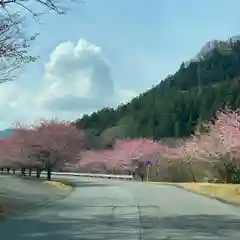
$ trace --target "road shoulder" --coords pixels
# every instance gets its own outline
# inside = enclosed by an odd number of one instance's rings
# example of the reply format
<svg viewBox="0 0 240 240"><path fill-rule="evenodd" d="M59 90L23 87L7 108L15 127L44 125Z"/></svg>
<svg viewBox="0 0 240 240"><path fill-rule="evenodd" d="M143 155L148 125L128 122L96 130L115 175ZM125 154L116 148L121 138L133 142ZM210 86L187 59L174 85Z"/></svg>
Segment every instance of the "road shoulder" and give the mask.
<svg viewBox="0 0 240 240"><path fill-rule="evenodd" d="M9 176L1 176L0 181L0 221L8 218L14 216L28 212L45 206L58 200L63 199L73 192L74 188L71 186L66 186L65 184L55 181L55 186L47 184L43 181L36 181L32 179L26 179Z"/></svg>

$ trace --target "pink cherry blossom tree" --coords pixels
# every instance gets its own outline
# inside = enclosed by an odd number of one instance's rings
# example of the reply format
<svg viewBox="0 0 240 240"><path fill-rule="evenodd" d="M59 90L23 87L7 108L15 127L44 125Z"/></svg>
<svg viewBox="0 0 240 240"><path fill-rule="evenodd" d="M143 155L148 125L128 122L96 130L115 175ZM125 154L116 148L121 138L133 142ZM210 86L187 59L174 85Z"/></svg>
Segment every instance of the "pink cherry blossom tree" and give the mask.
<svg viewBox="0 0 240 240"><path fill-rule="evenodd" d="M133 139L131 140L117 140L115 145L113 149L104 150L100 151L89 151L82 155L82 157L79 163L79 166L92 166L102 164L108 169L113 169L119 171L120 169L127 170L132 172L134 167L135 167L141 162L144 167L145 156L159 152L163 151L166 147L159 143L149 139Z"/></svg>
<svg viewBox="0 0 240 240"><path fill-rule="evenodd" d="M240 111L227 108L218 112L217 113L215 122L206 124L209 131L205 138L205 145L202 140L201 148L205 151L203 151L203 156L206 156L213 161L216 166L220 166L220 170L225 177L225 181L240 181Z"/></svg>
<svg viewBox="0 0 240 240"><path fill-rule="evenodd" d="M21 140L19 144L28 152L30 157L34 156L38 161L38 162L42 163L47 172L47 179L50 180L51 178L51 172L55 167L55 169L59 168L63 166L67 163L76 161L78 152L84 148L84 132L80 131L73 125L68 122L60 122L57 120L41 120L39 123L35 124L30 127L21 127L15 129L15 133Z"/></svg>
<svg viewBox="0 0 240 240"><path fill-rule="evenodd" d="M37 167L41 164L40 163L34 160L29 158L29 149L25 148L22 143L22 139L23 140L18 134L13 134L13 135L6 138L2 139L0 145L1 162L8 170L12 167L13 171L17 168L21 168L22 169L27 168L31 169L32 168Z"/></svg>
<svg viewBox="0 0 240 240"><path fill-rule="evenodd" d="M195 165L198 157L199 151L198 147L199 141L200 140L196 137L194 136L190 139L185 141L179 146L180 154L179 156L182 158L182 162L187 168L191 175L194 182L197 182L194 170Z"/></svg>

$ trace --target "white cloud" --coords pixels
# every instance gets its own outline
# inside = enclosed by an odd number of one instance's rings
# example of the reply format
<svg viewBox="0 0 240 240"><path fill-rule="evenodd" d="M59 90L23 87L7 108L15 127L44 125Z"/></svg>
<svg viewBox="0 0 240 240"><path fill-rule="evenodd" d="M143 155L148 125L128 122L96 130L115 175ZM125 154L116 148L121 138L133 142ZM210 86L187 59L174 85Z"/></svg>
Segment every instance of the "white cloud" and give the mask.
<svg viewBox="0 0 240 240"><path fill-rule="evenodd" d="M45 67L44 82L45 86L41 94L40 103L44 106L49 109L61 111L74 111L78 110L83 111L90 111L95 108L102 108L114 104L115 99L114 92L114 84L111 75L109 66L105 60L100 47L94 44L90 43L83 39L80 39L77 44L70 42L60 43L51 54L48 62Z"/></svg>
<svg viewBox="0 0 240 240"><path fill-rule="evenodd" d="M15 122L21 122L30 123L35 119L41 116L40 114L44 112L38 110L41 110L37 108L34 100L35 96L32 93L31 89L24 89L16 82L8 82L0 85L0 111L1 115L0 122L0 129L4 128L9 127Z"/></svg>
<svg viewBox="0 0 240 240"><path fill-rule="evenodd" d="M52 117L58 117L64 119L72 120L79 117L84 113L89 113L103 107L115 106L120 103L124 103L137 95L133 91L116 88L111 73L111 69L104 56L101 47L89 42L84 39L81 39L76 43L70 41L59 44L51 53L48 61L45 65L45 71L43 75L39 89L31 89L27 86L21 86L16 83L8 83L0 85L0 109L2 116L0 123L0 127L7 123L7 125L15 121L31 122L35 119L41 117L49 118Z"/></svg>
<svg viewBox="0 0 240 240"><path fill-rule="evenodd" d="M130 100L137 96L136 92L135 92L131 90L123 89L119 89L116 94L117 104L123 103L123 104L128 102Z"/></svg>

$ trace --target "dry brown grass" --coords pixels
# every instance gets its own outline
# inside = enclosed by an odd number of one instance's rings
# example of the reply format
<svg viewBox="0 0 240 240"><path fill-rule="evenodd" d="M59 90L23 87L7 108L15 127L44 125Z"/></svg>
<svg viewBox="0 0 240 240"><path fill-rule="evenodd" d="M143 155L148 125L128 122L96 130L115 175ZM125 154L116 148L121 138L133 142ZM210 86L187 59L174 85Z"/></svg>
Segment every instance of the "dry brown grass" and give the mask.
<svg viewBox="0 0 240 240"><path fill-rule="evenodd" d="M231 202L240 204L240 184L224 184L204 183L179 183L178 185L184 188L192 191L198 193L200 193L215 197Z"/></svg>
<svg viewBox="0 0 240 240"><path fill-rule="evenodd" d="M59 189L65 190L69 190L70 187L71 189L71 186L62 182L56 181L45 181L46 184L49 184Z"/></svg>

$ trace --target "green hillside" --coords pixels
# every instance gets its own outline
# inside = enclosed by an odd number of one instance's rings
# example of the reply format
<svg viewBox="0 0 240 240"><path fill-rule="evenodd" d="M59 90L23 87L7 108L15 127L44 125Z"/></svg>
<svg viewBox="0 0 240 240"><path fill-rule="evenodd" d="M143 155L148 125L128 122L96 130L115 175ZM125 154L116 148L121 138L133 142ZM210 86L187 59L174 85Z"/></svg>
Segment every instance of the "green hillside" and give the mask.
<svg viewBox="0 0 240 240"><path fill-rule="evenodd" d="M201 61L193 61L187 64L182 63L178 71L173 75L168 77L150 90L140 95L127 104L119 106L117 109L106 108L94 113L90 115L86 115L80 119L76 120L76 126L79 128L89 129L93 132L95 136L104 136L111 139L129 137L149 137L155 139L166 139L187 137L195 130L197 125L202 121L211 119L214 115L217 109L229 105L234 108L240 107L240 86L239 82L240 76L240 41L219 42L212 50L204 54Z"/></svg>

